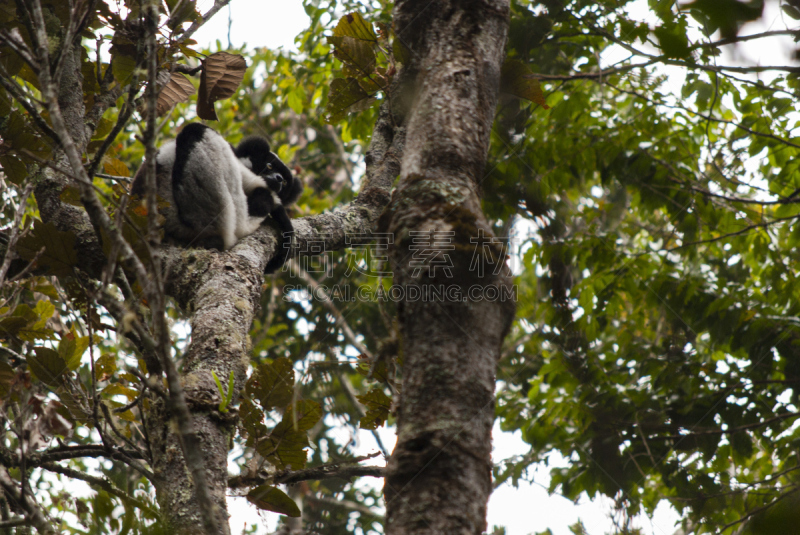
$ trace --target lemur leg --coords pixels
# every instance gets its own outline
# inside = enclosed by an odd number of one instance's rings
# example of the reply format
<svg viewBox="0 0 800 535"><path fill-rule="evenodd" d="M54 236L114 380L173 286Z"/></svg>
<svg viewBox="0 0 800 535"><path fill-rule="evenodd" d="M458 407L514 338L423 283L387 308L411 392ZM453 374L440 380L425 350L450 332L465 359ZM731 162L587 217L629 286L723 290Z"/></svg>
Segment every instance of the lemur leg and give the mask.
<svg viewBox="0 0 800 535"><path fill-rule="evenodd" d="M237 231L237 212L233 202L230 198L225 204L220 214L221 222L219 229L223 242L225 251L232 248L238 240Z"/></svg>
<svg viewBox="0 0 800 535"><path fill-rule="evenodd" d="M284 265L289 256L294 230L292 223L283 205L277 205L270 214L272 218L276 222L281 233L282 238L280 242L280 249L276 250L276 254L268 263L265 268L265 273L272 273Z"/></svg>
<svg viewBox="0 0 800 535"><path fill-rule="evenodd" d="M273 195L269 189L262 187L252 190L247 196L248 213L250 217L258 217L265 218L271 214L275 208L275 203Z"/></svg>

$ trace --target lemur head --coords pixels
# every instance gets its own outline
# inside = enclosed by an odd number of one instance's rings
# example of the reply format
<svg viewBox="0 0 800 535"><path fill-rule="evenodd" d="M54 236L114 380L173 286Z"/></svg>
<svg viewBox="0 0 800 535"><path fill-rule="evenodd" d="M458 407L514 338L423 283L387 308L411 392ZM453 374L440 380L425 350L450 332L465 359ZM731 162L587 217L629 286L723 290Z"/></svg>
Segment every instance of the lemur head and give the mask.
<svg viewBox="0 0 800 535"><path fill-rule="evenodd" d="M263 137L253 136L243 139L235 150L236 157L256 174L264 178L269 188L276 193L284 204L289 204L296 200L302 190L302 186L293 176L289 169L270 149L269 143Z"/></svg>

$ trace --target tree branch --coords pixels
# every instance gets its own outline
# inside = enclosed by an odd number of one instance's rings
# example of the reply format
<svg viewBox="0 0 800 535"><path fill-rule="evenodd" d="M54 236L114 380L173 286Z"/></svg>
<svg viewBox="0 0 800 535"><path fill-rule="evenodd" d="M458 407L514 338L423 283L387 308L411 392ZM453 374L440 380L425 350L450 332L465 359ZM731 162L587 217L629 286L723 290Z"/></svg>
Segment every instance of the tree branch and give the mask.
<svg viewBox="0 0 800 535"><path fill-rule="evenodd" d="M40 468L56 473L75 479L84 481L95 487L101 488L123 500L123 501L149 513L156 518L160 516L158 512L151 507L146 503L130 495L119 489L108 480L104 478L89 475L79 471L50 462L40 464Z"/></svg>
<svg viewBox="0 0 800 535"><path fill-rule="evenodd" d="M185 31L177 41L180 43L184 42L204 24L220 10L229 4L230 0L215 0L215 4L203 15L201 20L194 21L190 27Z"/></svg>
<svg viewBox="0 0 800 535"><path fill-rule="evenodd" d="M55 142L59 142L58 136L50 127L31 103L25 97L21 90L5 69L0 63L0 83L12 96L28 113L31 118L42 131Z"/></svg>
<svg viewBox="0 0 800 535"><path fill-rule="evenodd" d="M18 203L8 241L4 252L2 265L0 267L0 287L2 287L11 264L16 246L17 241L20 236L20 224L26 209L27 200L33 189L33 182L29 182L26 186L21 195Z"/></svg>
<svg viewBox="0 0 800 535"><path fill-rule="evenodd" d="M56 531L52 524L48 521L43 512L29 495L23 495L15 482L4 468L0 468L0 485L7 496L13 500L23 511L27 522L34 526L42 535L56 535Z"/></svg>
<svg viewBox="0 0 800 535"><path fill-rule="evenodd" d="M236 476L228 479L228 488L240 488L260 485L265 483L276 484L292 484L312 480L320 480L334 478L349 480L356 477L374 477L381 478L385 476L386 467L378 466L361 466L352 464L380 454L376 454L359 459L337 463L331 463L301 470L292 470L288 469L278 472L267 477L256 475Z"/></svg>

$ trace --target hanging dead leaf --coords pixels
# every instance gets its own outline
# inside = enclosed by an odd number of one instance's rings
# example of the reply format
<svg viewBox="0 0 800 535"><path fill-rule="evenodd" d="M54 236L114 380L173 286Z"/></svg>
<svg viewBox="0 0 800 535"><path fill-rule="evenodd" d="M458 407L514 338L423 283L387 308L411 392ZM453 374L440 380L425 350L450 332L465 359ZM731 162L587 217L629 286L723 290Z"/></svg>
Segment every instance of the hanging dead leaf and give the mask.
<svg viewBox="0 0 800 535"><path fill-rule="evenodd" d="M243 78L247 65L242 55L235 55L224 52L219 52L209 56L202 64L202 69L200 87L198 97L197 112L199 117L206 120L218 120L214 109L214 104L217 100L226 99L233 95Z"/></svg>
<svg viewBox="0 0 800 535"><path fill-rule="evenodd" d="M160 91L157 102L157 114L159 117L165 115L174 105L187 101L196 91L190 80L185 77L182 73L172 73L168 82Z"/></svg>

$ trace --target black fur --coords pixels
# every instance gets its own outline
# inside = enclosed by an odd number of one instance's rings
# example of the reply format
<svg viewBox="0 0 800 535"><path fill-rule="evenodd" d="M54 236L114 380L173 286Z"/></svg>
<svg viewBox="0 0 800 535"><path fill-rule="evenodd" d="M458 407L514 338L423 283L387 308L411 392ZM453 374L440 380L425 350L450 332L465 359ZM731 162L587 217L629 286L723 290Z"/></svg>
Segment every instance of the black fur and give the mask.
<svg viewBox="0 0 800 535"><path fill-rule="evenodd" d="M197 206L186 206L187 201L195 205L195 195L186 195L186 190L197 192L203 185L187 179L185 167L192 153L197 147L210 127L200 123L190 123L183 128L176 138L176 149L175 160L172 170L172 185L175 209L178 218L186 225L191 227L192 223L183 216L183 212L197 210Z"/></svg>
<svg viewBox="0 0 800 535"><path fill-rule="evenodd" d="M265 273L270 273L281 267L288 257L290 240L294 234L294 229L285 207L295 202L302 193L303 185L301 181L294 177L288 167L271 151L268 141L261 137L254 136L243 139L234 151L239 160L248 160L254 173L264 178L270 191L264 188L258 188L248 195L248 208L250 216L261 217L270 215L277 224L282 236L281 248L284 252L275 256L268 264L265 269ZM277 195L277 200L272 194Z"/></svg>
<svg viewBox="0 0 800 535"><path fill-rule="evenodd" d="M294 229L285 207L296 201L302 192L303 185L270 149L269 143L262 137L247 137L236 148L227 143L212 129L200 123L192 123L185 126L174 142L167 142L158 152L156 179L158 195L166 201L164 230L166 238L181 244L223 249L233 246L235 242L254 230L265 218L272 217L282 234L284 255L279 252L267 265L266 272L271 272L281 267L287 258ZM144 165L134 177L131 194L144 196Z"/></svg>

